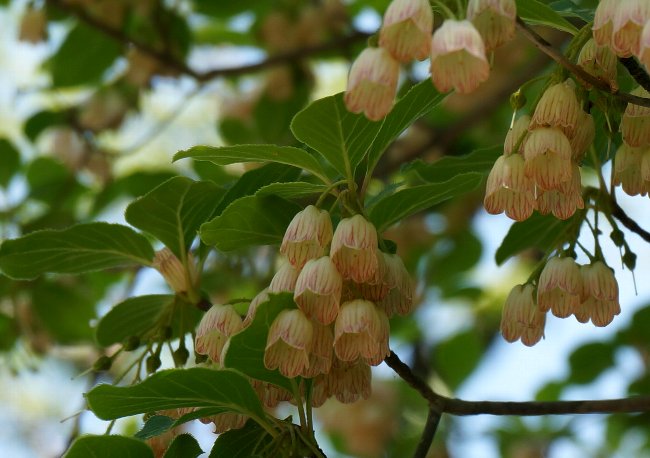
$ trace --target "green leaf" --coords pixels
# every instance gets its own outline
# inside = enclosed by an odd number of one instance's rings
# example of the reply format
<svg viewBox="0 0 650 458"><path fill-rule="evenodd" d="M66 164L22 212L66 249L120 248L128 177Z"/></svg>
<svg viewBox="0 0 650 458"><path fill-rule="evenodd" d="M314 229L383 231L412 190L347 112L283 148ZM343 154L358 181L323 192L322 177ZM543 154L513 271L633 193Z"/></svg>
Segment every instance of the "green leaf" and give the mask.
<svg viewBox="0 0 650 458"><path fill-rule="evenodd" d="M309 171L324 181L328 181L322 167L316 158L303 149L288 146L266 145L237 145L221 147L199 146L192 147L188 150L178 152L174 157L174 161L185 158L192 158L212 162L218 165L224 165L245 162L274 162L292 166Z"/></svg>
<svg viewBox="0 0 650 458"><path fill-rule="evenodd" d="M262 449L271 440L271 436L255 422L249 420L242 428L228 431L219 435L216 440L208 458L220 458L224 457L233 458L249 458L259 456L256 451Z"/></svg>
<svg viewBox="0 0 650 458"><path fill-rule="evenodd" d="M201 238L205 244L212 245L222 251L230 251L254 245L271 245L280 243L288 225L294 216L301 209L298 205L275 196L247 196L235 201L223 211L221 215L202 225L200 229Z"/></svg>
<svg viewBox="0 0 650 458"><path fill-rule="evenodd" d="M611 342L594 342L580 346L570 355L569 360L571 371L568 381L575 384L585 384L593 382L598 376L606 370L614 365L614 359L616 348Z"/></svg>
<svg viewBox="0 0 650 458"><path fill-rule="evenodd" d="M103 435L99 436L83 436L76 439L62 458L154 458L153 450L143 442L137 439L115 435Z"/></svg>
<svg viewBox="0 0 650 458"><path fill-rule="evenodd" d="M174 369L157 372L139 384L123 387L104 384L98 385L86 394L88 406L100 419L107 420L156 411L189 407L200 408L195 413L199 416L209 411L211 415L228 411L247 415L257 420L263 419L265 414L258 397L245 376L232 370L218 370L203 368L193 368L189 369Z"/></svg>
<svg viewBox="0 0 650 458"><path fill-rule="evenodd" d="M474 370L480 361L483 353L483 346L479 336L474 329L459 333L453 336L449 339L438 344L435 348L433 355L432 365L440 374L443 380L450 386L452 390L456 390Z"/></svg>
<svg viewBox="0 0 650 458"><path fill-rule="evenodd" d="M594 17L595 8L584 7L580 7L575 3L571 0L558 0L548 4L551 8L560 14L565 17L576 17L581 19L587 23L593 21Z"/></svg>
<svg viewBox="0 0 650 458"><path fill-rule="evenodd" d="M370 121L362 114L353 114L348 112L343 101L342 93L315 101L295 116L291 125L295 137L317 151L343 176L348 177L346 159L350 164L350 172L353 173L358 164L368 155L369 170L374 167L387 147L414 121L434 108L446 96L437 92L429 80L416 84L403 98L399 100L384 120L376 122Z"/></svg>
<svg viewBox="0 0 650 458"><path fill-rule="evenodd" d="M184 177L174 177L154 189L129 205L126 210L125 217L130 224L157 237L162 242L180 259L185 256L189 247L196 236L197 231L200 225L212 216L224 191L212 182L196 182Z"/></svg>
<svg viewBox="0 0 650 458"><path fill-rule="evenodd" d="M231 336L229 346L224 361L225 367L236 369L253 378L271 383L291 391L291 385L289 379L281 375L277 370L271 371L264 366L263 360L269 328L276 317L283 310L296 307L291 293L282 293L280 294L270 294L268 301L263 303L258 306L253 322L246 328L238 334Z"/></svg>
<svg viewBox="0 0 650 458"><path fill-rule="evenodd" d="M185 433L176 437L170 445L165 453L163 458L195 458L202 454L203 451L197 441L192 435Z"/></svg>
<svg viewBox="0 0 650 458"><path fill-rule="evenodd" d="M497 250L495 257L496 262L499 266L508 259L523 250L534 247L545 251L551 248L560 241L558 237L570 237L569 230L573 225L580 221L575 216L566 220L560 220L550 215L545 216L535 213L531 217L524 221L514 223L510 228L506 236Z"/></svg>
<svg viewBox="0 0 650 458"><path fill-rule="evenodd" d="M404 171L415 171L423 180L434 183L443 182L454 176L466 173L475 172L486 174L490 171L494 163L503 152L503 144L491 147L477 150L465 155L459 156L446 156L432 163L428 163L421 160L417 160L404 167Z"/></svg>
<svg viewBox="0 0 650 458"><path fill-rule="evenodd" d="M69 117L65 112L44 110L33 115L25 121L23 129L25 134L30 141L34 142L43 131L50 127L58 125L64 125L69 121Z"/></svg>
<svg viewBox="0 0 650 458"><path fill-rule="evenodd" d="M106 347L116 343L120 343L131 336L144 337L146 333L153 329L159 320L163 310L170 308L175 299L175 295L147 295L129 298L113 307L99 322L95 334L95 338L100 345Z"/></svg>
<svg viewBox="0 0 650 458"><path fill-rule="evenodd" d="M58 87L73 86L97 82L108 68L121 53L121 45L107 35L93 27L87 25L79 21L68 34L61 46L49 62L53 85Z"/></svg>
<svg viewBox="0 0 650 458"><path fill-rule="evenodd" d="M148 418L141 430L136 433L133 437L143 440L151 438L162 434L172 428L176 420L170 417L162 415L154 415Z"/></svg>
<svg viewBox="0 0 650 458"><path fill-rule="evenodd" d="M292 199L308 197L321 194L328 188L324 185L306 182L288 182L286 183L273 183L260 188L260 190L255 194L259 196L274 195L286 199Z"/></svg>
<svg viewBox="0 0 650 458"><path fill-rule="evenodd" d="M96 215L112 202L122 196L139 197L149 192L153 189L176 175L168 171L151 172L143 171L138 171L129 175L121 177L103 187L95 198L92 209L93 215Z"/></svg>
<svg viewBox="0 0 650 458"><path fill-rule="evenodd" d="M20 153L11 142L6 139L2 138L0 140L0 164L3 164L0 168L0 186L6 187L15 173L19 170L21 164Z"/></svg>
<svg viewBox="0 0 650 458"><path fill-rule="evenodd" d="M141 235L126 226L98 222L77 225L64 230L48 230L38 231L16 239L4 241L0 247L0 268L9 276L15 279L32 279L46 272L59 273L79 273L135 264L150 265L154 254L150 243Z"/></svg>
<svg viewBox="0 0 650 458"><path fill-rule="evenodd" d="M76 180L74 176L71 172L63 163L56 159L47 157L38 157L28 164L26 172L26 178L30 188L29 197L48 203L52 207L61 207L65 202L74 198L83 188Z"/></svg>
<svg viewBox="0 0 650 458"><path fill-rule="evenodd" d="M537 0L516 0L517 14L526 22L533 25L541 25L546 26L569 33L573 35L577 33L578 29L547 5Z"/></svg>
<svg viewBox="0 0 650 458"><path fill-rule="evenodd" d="M482 175L477 173L468 173L456 176L446 182L416 186L404 189L382 199L372 208L369 217L380 233L392 225L404 218L451 198L471 191L477 187L482 179Z"/></svg>
<svg viewBox="0 0 650 458"><path fill-rule="evenodd" d="M12 348L20 333L19 325L13 317L11 317L4 313L0 312L0 351L6 351Z"/></svg>

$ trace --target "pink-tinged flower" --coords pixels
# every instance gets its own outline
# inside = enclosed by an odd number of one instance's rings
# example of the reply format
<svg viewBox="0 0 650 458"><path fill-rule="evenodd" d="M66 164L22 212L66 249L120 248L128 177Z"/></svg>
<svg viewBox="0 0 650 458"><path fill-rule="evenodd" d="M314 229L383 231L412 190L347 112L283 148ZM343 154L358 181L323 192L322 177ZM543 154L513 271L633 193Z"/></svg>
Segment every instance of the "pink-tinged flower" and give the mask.
<svg viewBox="0 0 650 458"><path fill-rule="evenodd" d="M389 317L396 313L403 316L411 313L413 306L413 284L409 273L400 257L395 254L385 254L385 260L387 269L386 282L390 289L387 295L377 303L378 308L384 312Z"/></svg>
<svg viewBox="0 0 650 458"><path fill-rule="evenodd" d="M334 359L331 370L327 377L328 390L330 395L334 395L339 402L346 403L352 403L362 399L367 399L371 393L371 370L369 365L361 360L354 362L347 362Z"/></svg>
<svg viewBox="0 0 650 458"><path fill-rule="evenodd" d="M357 299L343 304L335 323L334 350L337 357L344 361L353 361L361 357L371 359L375 357L380 350L379 343L381 336L381 321L374 303L361 299Z"/></svg>
<svg viewBox="0 0 650 458"><path fill-rule="evenodd" d="M558 189L544 191L539 188L535 202L535 207L541 214L545 215L551 213L556 217L563 220L570 218L578 209L584 209L584 201L582 197L582 189L580 172L580 168L574 163L572 163L572 174L570 179L560 185Z"/></svg>
<svg viewBox="0 0 650 458"><path fill-rule="evenodd" d="M354 215L353 217L342 219L336 228L332 241L330 255L333 262L344 279L350 279L358 283L362 283L372 278L378 266L377 255L377 233L374 225L360 215Z"/></svg>
<svg viewBox="0 0 650 458"><path fill-rule="evenodd" d="M617 90L619 86L617 80L617 66L618 62L617 57L608 46L599 46L594 39L590 39L582 48L577 61L578 65L590 74L603 81L609 84L613 90ZM592 86L585 82L586 87Z"/></svg>
<svg viewBox="0 0 650 458"><path fill-rule="evenodd" d="M269 330L264 357L264 365L268 370L278 369L281 374L289 378L293 378L301 374L309 367L309 354L312 348L313 332L312 322L298 309L293 310L283 310L273 322Z"/></svg>
<svg viewBox="0 0 650 458"><path fill-rule="evenodd" d="M255 317L259 305L269 300L268 289L269 288L265 288L253 298L249 305L246 316L243 322L244 328L251 324Z"/></svg>
<svg viewBox="0 0 650 458"><path fill-rule="evenodd" d="M231 305L213 305L205 314L202 318L196 331L195 346L196 353L206 355L214 362L221 362L222 354L228 338L243 329L243 323L241 318Z"/></svg>
<svg viewBox="0 0 650 458"><path fill-rule="evenodd" d="M309 357L309 367L304 370L302 374L303 377L312 378L322 374L326 374L330 371L333 355L333 336L331 326L327 326L322 324L317 321L312 321L313 331L312 345Z"/></svg>
<svg viewBox="0 0 650 458"><path fill-rule="evenodd" d="M569 138L575 135L579 121L583 119L580 104L575 93L575 85L572 80L568 79L566 81L553 85L546 90L540 99L536 107L532 117L529 129L531 130L541 127L554 127L558 128Z"/></svg>
<svg viewBox="0 0 650 458"><path fill-rule="evenodd" d="M595 138L595 125L592 116L582 110L575 133L572 137L569 137L569 141L572 149L572 160L578 164L584 157L586 151L593 142Z"/></svg>
<svg viewBox="0 0 650 458"><path fill-rule="evenodd" d="M594 325L600 327L607 326L620 311L620 306L618 298L618 284L611 269L600 261L596 261L588 265L581 266L581 272L583 287L582 302L574 313L578 321L584 323L591 320Z"/></svg>
<svg viewBox="0 0 650 458"><path fill-rule="evenodd" d="M379 333L379 338L377 342L377 349L374 355L369 358L365 358L365 361L372 366L376 366L382 363L385 357L387 357L390 353L389 343L390 325L388 316L381 310L377 310L377 314L380 322Z"/></svg>
<svg viewBox="0 0 650 458"><path fill-rule="evenodd" d="M282 401L288 401L293 399L293 395L288 391L275 385L265 382L260 381L255 379L251 379L251 383L258 397L264 406L270 409L274 408Z"/></svg>
<svg viewBox="0 0 650 458"><path fill-rule="evenodd" d="M225 412L209 417L200 419L202 423L206 424L209 423L214 423L215 427L214 434L220 434L233 429L241 429L249 418L248 416L231 412Z"/></svg>
<svg viewBox="0 0 650 458"><path fill-rule="evenodd" d="M485 44L486 50L492 50L512 39L515 29L516 5L514 0L470 0L468 4L467 17L474 25L479 32Z"/></svg>
<svg viewBox="0 0 650 458"><path fill-rule="evenodd" d="M384 48L366 48L356 59L351 68L348 79L348 83L344 99L347 109L353 113L364 113L367 118L374 121L380 120L390 112L396 95L399 72L399 64Z"/></svg>
<svg viewBox="0 0 650 458"><path fill-rule="evenodd" d="M497 214L505 212L508 217L517 221L523 221L532 215L534 205L533 182L525 175L525 163L523 157L518 154L500 156L495 163L488 177L484 202L484 207L489 214Z"/></svg>
<svg viewBox="0 0 650 458"><path fill-rule="evenodd" d="M353 285L361 294L362 298L374 302L380 301L382 299L387 295L392 286L389 284L392 279L388 278L388 269L386 261L386 254L378 250L376 255L377 259L377 268L374 274L370 279L363 283Z"/></svg>
<svg viewBox="0 0 650 458"><path fill-rule="evenodd" d="M481 36L472 23L466 20L460 21L448 19L442 25L433 35L431 50L431 74L432 80L437 89L442 92L449 92L452 88L461 93L469 93L475 90L480 84L488 79L490 70L485 54L485 47Z"/></svg>
<svg viewBox="0 0 650 458"><path fill-rule="evenodd" d="M294 300L300 309L311 319L315 319L324 324L332 323L336 318L339 309L343 280L335 265L327 255L318 259L308 261L303 268L298 277L294 293Z"/></svg>
<svg viewBox="0 0 650 458"><path fill-rule="evenodd" d="M640 47L639 52L637 57L641 63L645 66L647 71L650 71L650 21L647 21L642 31L640 42Z"/></svg>
<svg viewBox="0 0 650 458"><path fill-rule="evenodd" d="M298 269L302 268L307 261L322 256L325 248L332 238L333 229L330 217L328 212L324 210L320 210L312 205L310 205L295 215L288 227L286 231L281 245L280 252L285 255L291 264Z"/></svg>
<svg viewBox="0 0 650 458"><path fill-rule="evenodd" d="M649 173L648 170L647 158L645 168L643 158L648 155L649 148L634 148L623 143L616 152L614 163L614 185L622 187L625 193L632 196L637 195L646 195L650 190L650 179L644 179L644 170L647 177Z"/></svg>
<svg viewBox="0 0 650 458"><path fill-rule="evenodd" d="M510 156L513 152L518 153L523 153L526 138L528 133L528 129L531 119L528 115L523 115L515 121L511 129L508 130L504 143L504 156ZM515 151L518 144L519 146Z"/></svg>
<svg viewBox="0 0 650 458"><path fill-rule="evenodd" d="M551 310L554 315L561 318L565 318L571 315L581 302L582 288L582 280L580 268L573 258L567 257L553 257L546 264L540 276L538 285L537 298L539 309L543 312Z"/></svg>
<svg viewBox="0 0 650 458"><path fill-rule="evenodd" d="M594 38L598 45L611 47L616 54L621 57L629 57L633 55L639 55L642 30L645 24L650 18L650 3L646 0L602 0L596 10L593 27Z"/></svg>
<svg viewBox="0 0 650 458"><path fill-rule="evenodd" d="M650 146L650 108L628 103L625 111L622 117L620 128L624 142L633 147L641 147ZM630 92L634 95L647 98L650 98L650 93L640 86Z"/></svg>
<svg viewBox="0 0 650 458"><path fill-rule="evenodd" d="M522 343L527 346L532 346L538 342L544 336L544 330L546 314L538 309L534 301L533 294L534 289L532 285L528 284L524 285L516 285L511 291L506 300L502 314L501 327L501 331L504 339L511 343L521 339Z"/></svg>
<svg viewBox="0 0 650 458"><path fill-rule="evenodd" d="M430 51L431 37L433 26L433 13L428 0L393 0L385 12L379 38L379 45L390 52L394 58L402 62L408 62L414 59L423 60L428 57Z"/></svg>
<svg viewBox="0 0 650 458"><path fill-rule="evenodd" d="M170 287L177 293L183 293L191 290L194 286L197 280L197 275L192 255L188 253L188 272L186 272L180 260L175 256L171 250L166 247L161 250L156 252L153 261L153 267L160 272Z"/></svg>
<svg viewBox="0 0 650 458"><path fill-rule="evenodd" d="M269 293L293 292L296 284L299 273L299 270L295 268L288 262L284 262L280 267L272 279L267 291Z"/></svg>
<svg viewBox="0 0 650 458"><path fill-rule="evenodd" d="M541 190L559 189L560 185L570 179L572 171L571 162L572 151L570 143L566 136L558 128L536 128L530 132L525 146L524 155L525 160L524 171Z"/></svg>

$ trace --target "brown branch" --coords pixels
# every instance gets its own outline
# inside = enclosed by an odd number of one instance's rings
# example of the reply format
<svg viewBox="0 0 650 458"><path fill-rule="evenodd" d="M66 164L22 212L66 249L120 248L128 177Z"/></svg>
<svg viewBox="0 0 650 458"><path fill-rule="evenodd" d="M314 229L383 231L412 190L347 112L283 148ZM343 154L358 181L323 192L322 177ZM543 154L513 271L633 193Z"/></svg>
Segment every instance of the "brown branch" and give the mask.
<svg viewBox="0 0 650 458"><path fill-rule="evenodd" d="M639 97L631 94L619 91L613 88L606 82L595 77L587 72L582 68L574 64L564 56L561 52L557 50L531 28L519 17L517 17L516 25L520 32L528 39L539 49L576 76L582 81L600 90L611 94L615 97L625 102L647 107L650 107L650 98Z"/></svg>
<svg viewBox="0 0 650 458"><path fill-rule="evenodd" d="M535 402L478 401L467 401L443 396L436 393L420 378L413 374L409 366L402 362L393 351L384 360L395 372L428 401L431 408L436 412L462 416L483 414L504 416L505 415L530 416L576 414L609 413L629 413L650 412L650 396L640 396L627 398L603 400L589 400L567 401Z"/></svg>
<svg viewBox="0 0 650 458"><path fill-rule="evenodd" d="M636 82L646 90L650 92L650 76L639 64L633 57L622 58L622 56L619 60Z"/></svg>
<svg viewBox="0 0 650 458"><path fill-rule="evenodd" d="M430 407L428 414L426 423L420 440L413 456L415 458L426 458L436 433L441 418L441 414Z"/></svg>
<svg viewBox="0 0 650 458"><path fill-rule="evenodd" d="M73 16L88 25L98 30L119 43L136 47L140 51L157 60L166 66L192 77L198 81L203 82L224 76L236 76L260 71L275 66L288 63L322 53L339 49L346 49L354 44L367 39L371 35L356 30L349 34L325 43L304 47L273 55L264 60L257 63L235 67L214 69L204 72L198 72L190 67L190 66L167 51L161 51L150 45L124 33L90 14L83 8L69 4L61 0L45 0L50 4Z"/></svg>
<svg viewBox="0 0 650 458"><path fill-rule="evenodd" d="M634 220L628 216L625 212L618 204L614 199L611 199L612 216L619 220L627 229L635 233L647 242L650 243L650 232L645 230Z"/></svg>

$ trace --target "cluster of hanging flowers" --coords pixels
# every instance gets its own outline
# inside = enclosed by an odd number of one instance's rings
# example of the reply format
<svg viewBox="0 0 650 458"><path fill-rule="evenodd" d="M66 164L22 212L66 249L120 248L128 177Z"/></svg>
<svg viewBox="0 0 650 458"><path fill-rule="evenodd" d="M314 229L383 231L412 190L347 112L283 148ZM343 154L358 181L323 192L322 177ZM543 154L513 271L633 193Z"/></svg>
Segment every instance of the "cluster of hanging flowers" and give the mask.
<svg viewBox="0 0 650 458"><path fill-rule="evenodd" d="M380 364L389 353L389 318L395 314L405 315L411 312L413 291L410 277L400 257L379 251L376 228L360 214L342 219L334 229L329 213L310 205L294 217L287 229L280 249L283 259L269 285L252 300L246 317L242 319L231 305L215 305L205 314L197 330L195 346L197 353L207 355L217 365L223 366L229 338L253 323L258 308L268 300L269 294L292 293L296 307L282 310L269 327L263 365L289 378L301 377L313 379L312 406L317 407L333 396L345 404L370 396L371 366ZM281 401L292 400L292 395L281 388L254 380L254 387L265 406L272 409ZM246 419L230 415L229 428L241 427ZM215 421L219 429L224 422Z"/></svg>
<svg viewBox="0 0 650 458"><path fill-rule="evenodd" d="M393 0L387 8L379 34L379 47L369 47L358 56L351 68L344 100L348 110L354 113L364 113L369 120L379 120L390 112L396 95L400 64L430 58L430 70L433 83L440 92L447 92L453 89L464 94L472 92L489 77L490 67L485 54L511 39L515 28L516 7L514 0L469 0L466 20L448 19L433 33L433 12L428 0Z"/></svg>
<svg viewBox="0 0 650 458"><path fill-rule="evenodd" d="M506 300L502 315L501 326L502 335L509 342L514 342L520 339L527 347L536 344L543 337L546 315L549 310L557 317L564 318L574 315L579 322L584 323L591 321L595 326L606 327L620 311L618 296L618 284L611 269L603 261L593 260L589 265L578 265L572 257L551 257L544 267L535 286L532 284L518 285L513 288Z"/></svg>

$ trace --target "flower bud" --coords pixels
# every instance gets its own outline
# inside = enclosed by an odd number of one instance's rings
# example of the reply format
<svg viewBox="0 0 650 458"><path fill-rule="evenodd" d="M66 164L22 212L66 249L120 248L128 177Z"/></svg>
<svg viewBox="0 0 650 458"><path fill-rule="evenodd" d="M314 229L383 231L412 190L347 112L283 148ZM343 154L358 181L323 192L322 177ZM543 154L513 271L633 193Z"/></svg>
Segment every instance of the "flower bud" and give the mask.
<svg viewBox="0 0 650 458"><path fill-rule="evenodd" d="M174 255L170 249L165 248L156 252L153 261L153 267L160 272L170 287L177 293L183 293L192 289L196 280L197 275L194 264L193 258L191 254L188 255L188 259L187 266L190 272L186 272L180 260Z"/></svg>
<svg viewBox="0 0 650 458"><path fill-rule="evenodd" d="M550 86L544 93L540 99L536 107L532 117L529 129L532 130L538 127L554 127L558 128L569 138L575 135L579 120L582 120L582 111L578 100L575 93L575 85L572 80L568 79L566 81Z"/></svg>
<svg viewBox="0 0 650 458"><path fill-rule="evenodd" d="M508 130L504 143L504 155L508 156L514 153L523 153L523 151L531 119L528 115L523 115L515 121L511 129ZM515 151L517 144L519 144L519 148Z"/></svg>
<svg viewBox="0 0 650 458"><path fill-rule="evenodd" d="M512 39L515 29L516 5L514 0L469 0L467 13L467 17L474 25L480 34L488 51L496 48Z"/></svg>
<svg viewBox="0 0 650 458"><path fill-rule="evenodd" d="M402 62L408 62L414 59L421 61L428 57L430 51L431 37L433 26L433 15L431 7L427 0L393 0L388 7L384 15L382 27L380 31L379 45L390 52L393 57Z"/></svg>
<svg viewBox="0 0 650 458"><path fill-rule="evenodd" d="M524 285L516 285L511 291L506 300L503 311L501 323L501 331L504 338L509 342L514 342L520 339L527 346L532 346L538 342L543 337L544 333L545 319L546 315L538 309L533 298L533 286L529 284Z"/></svg>
<svg viewBox="0 0 650 458"><path fill-rule="evenodd" d="M552 311L554 315L561 318L565 318L571 315L581 302L582 286L582 279L579 267L575 260L569 257L553 257L546 264L540 276L537 293L537 300L539 308L542 312Z"/></svg>
<svg viewBox="0 0 650 458"><path fill-rule="evenodd" d="M342 219L336 228L332 241L330 253L331 259L344 279L351 279L358 283L363 283L372 278L378 266L377 255L377 234L375 226L360 215L354 215L353 217Z"/></svg>
<svg viewBox="0 0 650 458"><path fill-rule="evenodd" d="M474 91L480 84L488 79L490 70L485 54L485 47L481 36L472 23L466 20L460 21L449 19L433 34L431 50L431 78L437 89L442 92L449 92L453 87L457 92L465 94Z"/></svg>
<svg viewBox="0 0 650 458"><path fill-rule="evenodd" d="M294 300L298 306L309 318L317 320L323 324L328 324L334 321L338 313L341 296L342 285L343 281L334 264L327 255L318 259L307 262L300 273L297 280L294 295Z"/></svg>
<svg viewBox="0 0 650 458"><path fill-rule="evenodd" d="M248 309L246 316L243 322L243 326L246 327L250 325L254 319L257 309L259 305L269 300L268 289L269 288L265 288L256 295L250 303Z"/></svg>
<svg viewBox="0 0 650 458"><path fill-rule="evenodd" d="M522 221L530 217L533 211L534 204L533 183L525 174L525 162L522 156L518 154L513 154L509 156L500 156L495 163L488 177L484 202L484 207L489 214L497 214L505 212L508 217L517 221Z"/></svg>
<svg viewBox="0 0 650 458"><path fill-rule="evenodd" d="M232 305L213 305L205 314L202 318L197 328L195 342L195 353L208 355L213 362L220 362L222 358L222 353L229 337L243 329L243 323L241 318Z"/></svg>
<svg viewBox="0 0 650 458"><path fill-rule="evenodd" d="M576 318L583 323L591 320L593 324L599 327L607 326L620 311L620 307L618 299L618 284L611 269L600 261L596 261L588 265L581 266L581 273L583 286L582 297L582 302L575 313Z"/></svg>
<svg viewBox="0 0 650 458"><path fill-rule="evenodd" d="M346 92L344 98L345 104L348 110L353 113L364 113L367 118L373 121L377 121L383 118L390 112L396 95L399 72L399 64L384 48L366 48L355 60L350 70Z"/></svg>
<svg viewBox="0 0 650 458"><path fill-rule="evenodd" d="M365 300L357 299L343 304L341 308L335 324L334 350L338 358L344 361L353 361L360 357L371 359L376 358L380 352L379 343L382 336L382 323L374 304Z"/></svg>
<svg viewBox="0 0 650 458"><path fill-rule="evenodd" d="M295 288L296 282L300 271L287 262L283 262L282 264L272 279L267 291L270 293L293 292Z"/></svg>
<svg viewBox="0 0 650 458"><path fill-rule="evenodd" d="M309 355L312 347L313 333L313 325L301 310L283 310L273 322L269 330L264 357L264 366L270 370L278 369L281 374L289 378L293 378L306 371L309 366Z"/></svg>
<svg viewBox="0 0 650 458"><path fill-rule="evenodd" d="M314 206L310 205L295 215L288 227L286 231L281 245L280 252L285 255L291 264L298 269L302 268L307 261L322 256L324 249L331 240L333 231L331 222L328 211L320 210Z"/></svg>
<svg viewBox="0 0 650 458"><path fill-rule="evenodd" d="M572 150L569 141L562 131L556 128L536 128L530 132L524 151L525 162L524 169L526 176L530 177L535 184L544 190L558 189L560 185L570 179L572 170L571 165Z"/></svg>
<svg viewBox="0 0 650 458"><path fill-rule="evenodd" d="M625 111L622 117L620 128L624 142L633 147L641 147L650 146L650 108L628 103ZM650 98L650 93L640 86L630 92L634 95L647 98Z"/></svg>

